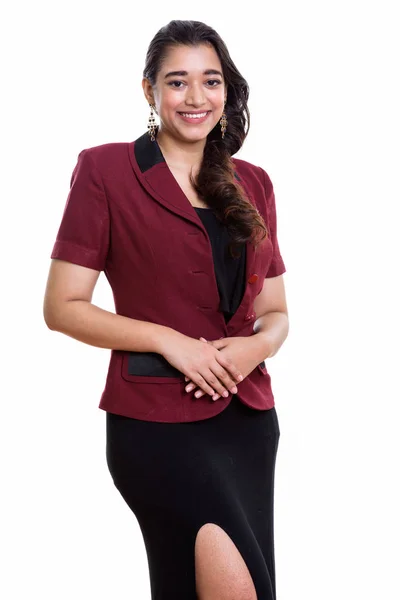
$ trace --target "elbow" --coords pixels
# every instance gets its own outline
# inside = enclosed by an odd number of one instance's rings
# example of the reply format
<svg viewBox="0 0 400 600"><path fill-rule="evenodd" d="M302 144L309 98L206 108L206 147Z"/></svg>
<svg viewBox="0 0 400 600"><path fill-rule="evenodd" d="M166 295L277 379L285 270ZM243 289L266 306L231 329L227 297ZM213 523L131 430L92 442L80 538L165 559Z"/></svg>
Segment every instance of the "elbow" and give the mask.
<svg viewBox="0 0 400 600"><path fill-rule="evenodd" d="M60 317L60 311L55 309L54 305L45 299L43 306L42 315L43 313L43 318L48 328L53 331L59 331Z"/></svg>
<svg viewBox="0 0 400 600"><path fill-rule="evenodd" d="M43 317L46 324L48 328L49 329L53 331L57 330L57 326L56 328L54 317L53 317L44 310L43 311Z"/></svg>
<svg viewBox="0 0 400 600"><path fill-rule="evenodd" d="M86 300L75 298L73 299L60 301L56 302L48 300L45 300L43 306L43 317L46 324L50 330L65 333L67 329L74 321L79 320L79 310L77 314L71 307L75 305L77 301L79 302L91 303Z"/></svg>

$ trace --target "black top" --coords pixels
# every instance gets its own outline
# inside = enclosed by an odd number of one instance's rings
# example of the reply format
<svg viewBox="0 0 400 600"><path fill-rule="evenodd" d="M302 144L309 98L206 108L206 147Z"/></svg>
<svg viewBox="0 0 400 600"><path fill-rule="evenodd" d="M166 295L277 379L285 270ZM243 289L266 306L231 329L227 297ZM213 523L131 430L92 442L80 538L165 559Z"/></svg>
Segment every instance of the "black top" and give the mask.
<svg viewBox="0 0 400 600"><path fill-rule="evenodd" d="M208 233L211 243L214 262L214 266L216 278L220 295L220 305L219 310L224 312L225 322L228 322L239 306L244 293L245 287L246 247L243 245L240 250L240 255L237 259L231 256L228 249L228 245L231 240L228 232L226 226L219 221L211 208L194 207Z"/></svg>

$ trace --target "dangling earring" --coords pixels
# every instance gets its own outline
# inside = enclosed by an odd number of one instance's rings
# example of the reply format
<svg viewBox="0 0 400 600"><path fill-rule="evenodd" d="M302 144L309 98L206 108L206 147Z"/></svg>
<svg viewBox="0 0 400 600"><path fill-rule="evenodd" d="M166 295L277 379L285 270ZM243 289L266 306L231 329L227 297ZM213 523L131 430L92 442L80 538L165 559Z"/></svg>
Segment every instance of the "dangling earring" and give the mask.
<svg viewBox="0 0 400 600"><path fill-rule="evenodd" d="M149 104L149 105L151 109L150 115L148 121L148 132L151 137L151 141L155 141L155 135L157 127L155 120L153 109L155 109L152 104Z"/></svg>
<svg viewBox="0 0 400 600"><path fill-rule="evenodd" d="M220 122L221 127L222 139L224 138L226 129L227 129L227 125L228 123L225 112L225 106L221 117Z"/></svg>

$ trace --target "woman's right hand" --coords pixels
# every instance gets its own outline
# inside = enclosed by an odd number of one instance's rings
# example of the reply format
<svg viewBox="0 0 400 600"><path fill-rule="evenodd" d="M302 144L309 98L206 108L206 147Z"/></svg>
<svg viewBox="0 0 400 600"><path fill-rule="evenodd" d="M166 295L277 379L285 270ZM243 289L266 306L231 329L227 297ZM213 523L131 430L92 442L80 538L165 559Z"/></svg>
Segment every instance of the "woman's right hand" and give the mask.
<svg viewBox="0 0 400 600"><path fill-rule="evenodd" d="M222 397L228 395L228 389L232 393L237 393L236 386L243 378L233 362L210 344L190 337L173 330L170 334L164 335L159 351L169 363L183 373L198 387L211 396L218 394Z"/></svg>

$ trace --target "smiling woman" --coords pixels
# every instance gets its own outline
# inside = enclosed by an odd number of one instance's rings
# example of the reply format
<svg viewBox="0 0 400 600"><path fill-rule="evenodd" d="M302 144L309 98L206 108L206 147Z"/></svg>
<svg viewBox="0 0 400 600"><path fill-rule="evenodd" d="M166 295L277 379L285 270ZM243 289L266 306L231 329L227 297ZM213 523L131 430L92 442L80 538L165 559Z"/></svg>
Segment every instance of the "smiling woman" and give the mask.
<svg viewBox="0 0 400 600"><path fill-rule="evenodd" d="M286 269L278 245L275 197L271 180L263 168L232 156L241 148L249 128L248 85L233 62L224 43L215 30L198 21L172 21L155 35L148 49L142 82L143 93L151 108L148 131L132 142L109 143L82 150L72 174L70 190L54 246L44 308L48 326L86 343L112 350L105 388L99 405L106 413L106 461L115 486L139 522L147 552L152 600L276 600L273 515L275 462L280 432L270 377L264 360L279 348L287 334L287 313L282 276ZM114 293L116 315L91 304L94 286L102 269ZM156 127L153 109L161 122Z"/></svg>

